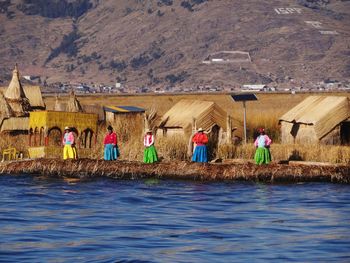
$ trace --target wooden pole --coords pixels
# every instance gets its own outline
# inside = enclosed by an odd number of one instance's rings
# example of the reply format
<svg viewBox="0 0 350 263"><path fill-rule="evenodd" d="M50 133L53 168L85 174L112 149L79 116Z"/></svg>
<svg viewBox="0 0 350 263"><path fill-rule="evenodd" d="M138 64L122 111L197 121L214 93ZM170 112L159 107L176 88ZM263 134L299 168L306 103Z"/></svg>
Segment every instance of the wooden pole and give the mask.
<svg viewBox="0 0 350 263"><path fill-rule="evenodd" d="M246 101L243 101L244 115L244 142L246 145L247 141L247 137L246 126Z"/></svg>

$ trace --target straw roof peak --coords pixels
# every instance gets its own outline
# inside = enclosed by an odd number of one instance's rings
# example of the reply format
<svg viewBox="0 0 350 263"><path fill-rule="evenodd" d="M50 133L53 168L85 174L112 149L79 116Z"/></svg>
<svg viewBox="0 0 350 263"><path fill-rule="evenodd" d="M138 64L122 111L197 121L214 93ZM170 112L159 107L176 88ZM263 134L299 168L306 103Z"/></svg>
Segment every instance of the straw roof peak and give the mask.
<svg viewBox="0 0 350 263"><path fill-rule="evenodd" d="M20 81L20 77L17 64L16 64L14 69L13 72L11 81L9 85L4 94L6 98L13 99L17 99L24 98L26 97L21 83Z"/></svg>
<svg viewBox="0 0 350 263"><path fill-rule="evenodd" d="M31 109L30 105L29 100L26 96L24 90L20 81L19 72L17 64L16 63L13 73L12 79L9 85L4 94L4 96L6 100L10 106L16 116L26 116L30 113L28 113Z"/></svg>
<svg viewBox="0 0 350 263"><path fill-rule="evenodd" d="M77 99L75 94L73 90L69 92L71 93L70 94L69 99L67 106L67 111L70 112L83 112L83 109L80 103Z"/></svg>

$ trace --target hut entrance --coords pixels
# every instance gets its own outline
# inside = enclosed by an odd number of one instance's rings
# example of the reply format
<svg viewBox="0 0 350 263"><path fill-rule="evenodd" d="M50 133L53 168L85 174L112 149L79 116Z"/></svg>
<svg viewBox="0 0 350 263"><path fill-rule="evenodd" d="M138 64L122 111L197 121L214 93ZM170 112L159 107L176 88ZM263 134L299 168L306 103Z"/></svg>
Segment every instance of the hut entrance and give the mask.
<svg viewBox="0 0 350 263"><path fill-rule="evenodd" d="M350 145L350 122L343 122L340 127L341 144L344 145Z"/></svg>
<svg viewBox="0 0 350 263"><path fill-rule="evenodd" d="M86 148L92 148L92 144L93 132L91 129L86 129L86 131L85 129L81 135L81 147Z"/></svg>
<svg viewBox="0 0 350 263"><path fill-rule="evenodd" d="M48 133L48 144L51 146L61 146L62 144L62 134L61 130L57 127L53 127L55 128L50 129Z"/></svg>
<svg viewBox="0 0 350 263"><path fill-rule="evenodd" d="M214 125L211 130L211 131L209 135L208 150L208 159L211 160L215 158L216 157L216 153L218 148L219 138L219 134L220 128L218 125Z"/></svg>

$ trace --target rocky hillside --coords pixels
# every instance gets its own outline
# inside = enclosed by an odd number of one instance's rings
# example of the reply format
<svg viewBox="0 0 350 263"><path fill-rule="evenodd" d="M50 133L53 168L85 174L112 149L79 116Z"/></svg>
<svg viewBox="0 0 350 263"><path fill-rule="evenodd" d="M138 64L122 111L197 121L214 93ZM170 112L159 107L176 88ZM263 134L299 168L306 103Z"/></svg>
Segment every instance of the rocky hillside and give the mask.
<svg viewBox="0 0 350 263"><path fill-rule="evenodd" d="M0 80L6 84L16 61L23 75L38 75L48 83L61 82L88 82L111 84L122 82L126 87L145 86L159 87L172 86L190 86L207 85L232 86L247 83L292 83L296 85L328 79L350 80L350 0L251 0L247 1L235 0L0 0Z"/></svg>

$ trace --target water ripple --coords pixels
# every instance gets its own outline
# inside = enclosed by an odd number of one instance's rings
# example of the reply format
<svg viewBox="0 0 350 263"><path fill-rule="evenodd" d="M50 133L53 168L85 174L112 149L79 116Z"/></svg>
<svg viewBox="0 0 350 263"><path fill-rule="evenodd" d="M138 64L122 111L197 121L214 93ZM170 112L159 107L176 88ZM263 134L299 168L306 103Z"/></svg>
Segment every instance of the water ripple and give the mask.
<svg viewBox="0 0 350 263"><path fill-rule="evenodd" d="M211 183L153 180L142 180L132 181L103 179L86 181L73 184L64 180L25 176L0 176L0 262L119 262L123 263L191 262L327 262L331 261L350 262L350 195L349 186L343 185L315 183L284 185L274 185L247 183Z"/></svg>

